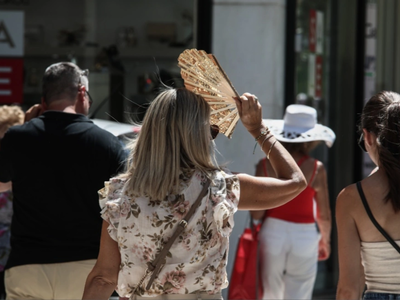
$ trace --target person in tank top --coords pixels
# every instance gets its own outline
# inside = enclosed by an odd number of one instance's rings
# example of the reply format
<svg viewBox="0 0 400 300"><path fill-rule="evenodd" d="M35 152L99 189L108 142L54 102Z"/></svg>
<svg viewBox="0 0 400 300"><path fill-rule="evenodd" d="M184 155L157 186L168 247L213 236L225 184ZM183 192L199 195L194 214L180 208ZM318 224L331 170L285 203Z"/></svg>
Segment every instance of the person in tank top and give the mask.
<svg viewBox="0 0 400 300"><path fill-rule="evenodd" d="M317 271L317 261L329 259L330 252L331 216L326 171L323 163L312 157L310 153L321 141L325 141L326 146L331 147L335 139L335 133L329 128L317 123L317 113L315 109L306 105L294 104L288 106L283 120L264 120L276 137L288 151L300 167L308 183L306 189L285 205L263 211L251 211L252 219L257 220L263 220L260 235L260 246L261 278L263 289L263 299L311 299ZM260 160L256 168L256 176L278 177L267 157Z"/></svg>
<svg viewBox="0 0 400 300"><path fill-rule="evenodd" d="M395 249L375 226L368 215L363 203L365 201L376 221L390 237L394 240L394 244L400 245L400 138L400 94L390 91L381 91L370 98L363 108L359 130L359 145L366 152L377 167L368 177L346 187L339 193L336 203L336 220L338 235L339 265L339 277L337 291L337 299L361 299L400 299L400 253Z"/></svg>

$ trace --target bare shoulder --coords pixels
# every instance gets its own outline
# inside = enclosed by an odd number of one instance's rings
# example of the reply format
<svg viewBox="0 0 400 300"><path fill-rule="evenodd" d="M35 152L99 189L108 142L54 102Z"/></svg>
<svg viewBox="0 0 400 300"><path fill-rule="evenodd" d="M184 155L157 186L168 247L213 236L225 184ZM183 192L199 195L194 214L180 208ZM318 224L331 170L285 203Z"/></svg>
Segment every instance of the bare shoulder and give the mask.
<svg viewBox="0 0 400 300"><path fill-rule="evenodd" d="M342 189L338 195L338 197L337 201L345 201L351 199L352 199L356 196L358 196L358 193L357 188L355 183L351 184Z"/></svg>
<svg viewBox="0 0 400 300"><path fill-rule="evenodd" d="M356 186L356 184L352 184L342 189L342 190L338 195L336 201L336 211L339 213L348 212L348 213L352 211L355 207L356 205L357 207L359 202L358 197L358 192Z"/></svg>
<svg viewBox="0 0 400 300"><path fill-rule="evenodd" d="M339 194L338 194L335 207L335 215L336 223L338 231L338 237L343 236L360 239L358 230L359 224L359 216L362 215L362 203L360 206L360 202L356 186L354 183L344 188Z"/></svg>
<svg viewBox="0 0 400 300"><path fill-rule="evenodd" d="M316 169L318 173L321 172L327 173L326 172L326 170L324 165L321 161L317 160L317 165Z"/></svg>
<svg viewBox="0 0 400 300"><path fill-rule="evenodd" d="M321 161L317 160L316 171L316 179L321 178L326 178L326 169L324 165Z"/></svg>
<svg viewBox="0 0 400 300"><path fill-rule="evenodd" d="M316 170L315 171L315 176L312 182L311 183L312 187L317 191L324 190L322 189L327 189L327 173L324 164L320 161L317 160ZM314 172L314 165L312 168L312 172L313 172ZM313 166L314 164L316 162L313 162ZM309 176L312 176L312 174L311 172L311 175Z"/></svg>

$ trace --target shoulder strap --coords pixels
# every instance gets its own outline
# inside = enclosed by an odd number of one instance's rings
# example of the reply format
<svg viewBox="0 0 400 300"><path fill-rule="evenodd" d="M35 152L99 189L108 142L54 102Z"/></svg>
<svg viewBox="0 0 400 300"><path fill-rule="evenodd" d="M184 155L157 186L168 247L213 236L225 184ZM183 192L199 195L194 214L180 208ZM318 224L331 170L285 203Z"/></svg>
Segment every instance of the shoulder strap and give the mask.
<svg viewBox="0 0 400 300"><path fill-rule="evenodd" d="M359 182L356 183L356 184L358 191L366 211L370 219L375 226L388 241L400 254L400 248L398 244L394 242L394 241L379 224L374 217L370 209L365 197L361 184L360 180Z"/></svg>
<svg viewBox="0 0 400 300"><path fill-rule="evenodd" d="M304 156L300 158L298 162L297 161L298 166L302 166L301 165L305 160L309 158L309 156L308 155L304 155Z"/></svg>
<svg viewBox="0 0 400 300"><path fill-rule="evenodd" d="M309 185L311 185L311 183L312 183L316 173L317 165L318 161L319 160L315 159L314 164L314 169L311 177L309 181Z"/></svg>
<svg viewBox="0 0 400 300"><path fill-rule="evenodd" d="M179 223L177 228L174 233L167 242L159 253L157 257L151 262L147 262L148 269L152 274L146 286L146 290L150 289L151 285L158 274L161 268L165 263L165 258L170 248L176 239L186 227L191 217L194 213L197 208L200 204L203 197L207 194L209 185L210 185L210 180L208 179L198 197L196 201L195 201L186 215ZM147 271L146 272L148 275Z"/></svg>

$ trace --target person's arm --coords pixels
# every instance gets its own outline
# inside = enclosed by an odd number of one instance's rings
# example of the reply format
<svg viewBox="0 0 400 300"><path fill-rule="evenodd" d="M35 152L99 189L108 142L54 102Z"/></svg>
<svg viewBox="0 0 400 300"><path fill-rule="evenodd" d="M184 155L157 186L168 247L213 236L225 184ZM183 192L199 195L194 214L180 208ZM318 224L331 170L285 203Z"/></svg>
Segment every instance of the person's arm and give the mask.
<svg viewBox="0 0 400 300"><path fill-rule="evenodd" d="M117 286L118 275L121 258L117 242L111 238L107 230L109 224L105 221L103 221L99 254L95 265L87 278L82 299L91 299L102 300L100 299L108 300Z"/></svg>
<svg viewBox="0 0 400 300"><path fill-rule="evenodd" d="M351 185L343 190L338 196L336 204L336 220L338 235L339 268L339 278L336 299L360 299L361 295L360 292L362 288L360 284L362 276L360 267L361 263L361 256L360 251L361 247L361 243L356 224L352 215L353 211L353 203L355 200L359 201L355 186Z"/></svg>
<svg viewBox="0 0 400 300"><path fill-rule="evenodd" d="M0 192L4 192L8 191L12 189L12 182L10 181L8 182L0 182Z"/></svg>
<svg viewBox="0 0 400 300"><path fill-rule="evenodd" d="M245 210L261 210L276 207L284 204L294 198L305 188L307 184L303 174L291 155L287 151L273 136L265 141L265 137L260 137L257 142L269 159L270 163L276 174L276 178L268 177L258 177L242 174L237 175L240 182L240 199L238 209ZM262 122L262 109L255 96L246 92L239 99L235 99L240 117L243 124L250 134L255 138L259 137L261 133L267 129Z"/></svg>
<svg viewBox="0 0 400 300"><path fill-rule="evenodd" d="M265 214L265 210L253 210L249 212L254 220L262 220ZM263 159L261 159L256 166L256 169L255 176L263 177L265 176L263 168Z"/></svg>
<svg viewBox="0 0 400 300"><path fill-rule="evenodd" d="M329 258L331 250L330 243L330 239L332 223L330 205L329 200L327 178L326 171L323 164L320 162L318 162L316 175L314 181L312 185L315 191L316 191L315 198L317 206L317 212L316 221L321 234L321 238L319 242L319 247L318 260L325 260Z"/></svg>
<svg viewBox="0 0 400 300"><path fill-rule="evenodd" d="M44 111L43 105L41 104L36 104L32 106L25 112L24 124L25 123L29 121L34 118L39 117Z"/></svg>

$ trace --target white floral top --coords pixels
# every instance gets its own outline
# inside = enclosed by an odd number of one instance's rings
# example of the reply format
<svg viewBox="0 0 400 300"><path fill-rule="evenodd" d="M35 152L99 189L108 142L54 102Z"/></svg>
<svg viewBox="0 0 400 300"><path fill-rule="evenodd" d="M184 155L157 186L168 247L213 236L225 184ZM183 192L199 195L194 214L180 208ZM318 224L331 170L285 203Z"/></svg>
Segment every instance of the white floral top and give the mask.
<svg viewBox="0 0 400 300"><path fill-rule="evenodd" d="M136 294L150 297L162 294L183 294L203 292L215 294L228 286L226 268L229 244L229 236L233 227L233 215L237 209L240 191L238 178L227 171L215 171L208 193L189 221L187 226L180 236L176 239L167 256L166 263L148 291L142 287L137 290ZM199 171L184 171L181 176L180 186L182 190L176 195L171 195L162 200L152 200L143 196L137 197L127 192L124 179L118 178L112 178L99 193L103 219L109 223L108 231L110 235L118 244L121 255L121 262L118 280L117 291L120 297L129 297L144 274L146 269L146 263L153 260L164 242L168 240L199 195L206 180ZM147 281L141 286L146 286Z"/></svg>

